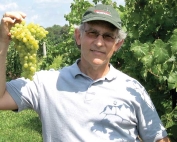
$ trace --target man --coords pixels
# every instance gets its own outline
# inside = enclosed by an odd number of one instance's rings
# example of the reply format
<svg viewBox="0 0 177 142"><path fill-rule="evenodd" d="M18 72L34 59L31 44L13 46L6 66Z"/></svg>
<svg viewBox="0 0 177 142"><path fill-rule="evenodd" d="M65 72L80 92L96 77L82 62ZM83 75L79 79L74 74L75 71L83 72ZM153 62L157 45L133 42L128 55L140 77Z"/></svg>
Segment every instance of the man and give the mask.
<svg viewBox="0 0 177 142"><path fill-rule="evenodd" d="M110 5L100 5L102 4L89 8L83 16L81 25L74 32L76 42L81 52L81 57L72 65L57 71L41 71L36 73L32 81L22 78L17 79L6 83L5 63L7 51L10 40L9 30L14 23L14 19L21 21L25 18L25 14L20 12L6 12L1 20L0 45L0 109L5 110L16 110L21 111L25 109L33 109L38 113L42 123L42 128L43 140L46 142L103 142L111 141L124 142L140 142L139 137L145 142L169 142L166 131L161 122L149 96L142 85L134 79L117 70L109 63L113 53L119 50L126 36L126 35L121 29L121 21L117 12Z"/></svg>

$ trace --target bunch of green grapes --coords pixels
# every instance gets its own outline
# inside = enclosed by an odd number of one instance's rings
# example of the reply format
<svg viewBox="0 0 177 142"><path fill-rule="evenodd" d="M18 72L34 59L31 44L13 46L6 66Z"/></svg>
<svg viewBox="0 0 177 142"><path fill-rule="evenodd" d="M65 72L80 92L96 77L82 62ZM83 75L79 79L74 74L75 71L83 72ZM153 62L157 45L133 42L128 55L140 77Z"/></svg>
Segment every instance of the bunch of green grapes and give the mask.
<svg viewBox="0 0 177 142"><path fill-rule="evenodd" d="M26 24L25 21L20 22L22 23L17 23L12 27L10 31L12 40L15 44L15 47L17 51L19 54L20 62L22 66L22 72L21 76L27 78L31 80L33 79L33 75L35 74L37 66L37 58L36 58L38 47L39 49L39 41L45 37L49 33L45 29L37 24L32 23Z"/></svg>

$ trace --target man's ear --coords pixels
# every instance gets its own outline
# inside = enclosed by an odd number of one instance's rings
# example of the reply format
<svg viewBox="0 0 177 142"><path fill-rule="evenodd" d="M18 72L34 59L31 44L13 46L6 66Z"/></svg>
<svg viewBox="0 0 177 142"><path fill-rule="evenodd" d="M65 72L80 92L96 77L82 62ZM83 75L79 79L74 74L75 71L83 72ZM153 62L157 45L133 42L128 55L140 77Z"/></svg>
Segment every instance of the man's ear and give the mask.
<svg viewBox="0 0 177 142"><path fill-rule="evenodd" d="M119 50L124 42L124 40L122 40L118 41L115 45L115 52Z"/></svg>
<svg viewBox="0 0 177 142"><path fill-rule="evenodd" d="M81 34L79 29L75 29L74 36L77 47L78 46L82 45L81 44L81 40L80 37L81 39Z"/></svg>

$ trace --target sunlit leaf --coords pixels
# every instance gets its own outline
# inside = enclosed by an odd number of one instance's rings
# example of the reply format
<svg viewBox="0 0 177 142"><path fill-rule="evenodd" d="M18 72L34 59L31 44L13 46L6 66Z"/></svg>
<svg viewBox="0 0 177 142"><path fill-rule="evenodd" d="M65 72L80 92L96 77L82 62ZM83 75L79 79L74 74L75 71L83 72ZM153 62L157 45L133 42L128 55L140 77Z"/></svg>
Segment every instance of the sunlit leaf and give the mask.
<svg viewBox="0 0 177 142"><path fill-rule="evenodd" d="M170 83L171 83L175 84L177 81L177 72L172 72L169 74L168 81Z"/></svg>
<svg viewBox="0 0 177 142"><path fill-rule="evenodd" d="M170 46L172 53L176 53L177 51L177 35L175 34L176 35L172 35L168 42L170 43Z"/></svg>
<svg viewBox="0 0 177 142"><path fill-rule="evenodd" d="M142 57L148 54L149 54L149 45L147 44L143 44L138 41L135 41L131 46L130 50L133 51L134 55L138 58Z"/></svg>
<svg viewBox="0 0 177 142"><path fill-rule="evenodd" d="M147 54L149 55L144 56L141 60L144 65L148 67L151 67L153 63L153 61L154 59L152 54Z"/></svg>
<svg viewBox="0 0 177 142"><path fill-rule="evenodd" d="M170 58L169 55L168 50L166 48L166 44L161 40L156 40L154 43L154 55L156 60L155 60L157 64L161 64L168 60Z"/></svg>

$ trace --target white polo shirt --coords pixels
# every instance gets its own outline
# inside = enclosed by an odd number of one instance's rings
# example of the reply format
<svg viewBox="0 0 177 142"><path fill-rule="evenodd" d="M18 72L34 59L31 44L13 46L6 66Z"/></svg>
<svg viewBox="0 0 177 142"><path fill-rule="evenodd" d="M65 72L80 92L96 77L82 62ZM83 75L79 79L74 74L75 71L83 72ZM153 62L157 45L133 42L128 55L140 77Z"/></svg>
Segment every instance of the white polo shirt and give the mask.
<svg viewBox="0 0 177 142"><path fill-rule="evenodd" d="M109 73L104 77L94 81L86 75L81 72L76 62L70 66L57 71L41 71L36 73L33 81L26 80L22 78L7 82L7 90L18 105L18 111L26 109L33 109L38 113L42 123L42 133L44 142L118 142L139 142L138 135L142 138L143 142L152 142L167 136L165 129L162 124L149 96L142 85L136 80L117 70L111 65Z"/></svg>

